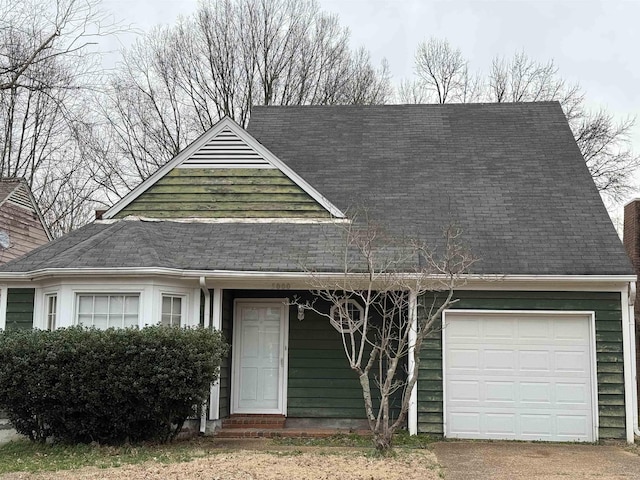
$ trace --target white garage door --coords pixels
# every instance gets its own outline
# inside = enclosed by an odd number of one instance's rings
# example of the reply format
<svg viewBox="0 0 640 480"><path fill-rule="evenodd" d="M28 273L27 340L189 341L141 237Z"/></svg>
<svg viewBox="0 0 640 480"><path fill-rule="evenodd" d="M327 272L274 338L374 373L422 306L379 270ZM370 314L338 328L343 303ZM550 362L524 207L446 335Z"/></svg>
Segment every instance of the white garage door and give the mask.
<svg viewBox="0 0 640 480"><path fill-rule="evenodd" d="M551 441L595 441L594 410L596 404L592 374L594 360L592 350L592 318L590 314L535 313L507 312L493 313L448 311L445 315L444 337L445 436L455 438L538 440Z"/></svg>

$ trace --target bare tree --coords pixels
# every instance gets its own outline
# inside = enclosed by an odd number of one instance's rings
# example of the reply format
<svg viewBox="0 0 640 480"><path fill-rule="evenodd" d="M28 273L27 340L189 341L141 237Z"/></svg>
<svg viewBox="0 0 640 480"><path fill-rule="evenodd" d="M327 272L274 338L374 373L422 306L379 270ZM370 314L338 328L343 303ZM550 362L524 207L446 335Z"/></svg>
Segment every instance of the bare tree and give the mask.
<svg viewBox="0 0 640 480"><path fill-rule="evenodd" d="M442 312L455 303L454 292L461 285L475 259L462 242L460 229L450 224L443 231L443 244L434 250L417 239L395 238L374 222L364 212L363 216L353 215L351 224L338 226L344 230L344 247L338 252L343 272L332 278L309 271L312 294L332 305L329 313L310 302L294 299L291 303L313 311L331 321L341 332L344 352L351 368L358 377L362 390L366 415L376 449L387 452L392 446L393 433L404 426L411 399L411 393L417 381L422 345L429 336L438 331ZM407 372L407 362L411 362L415 367ZM393 399L399 399L399 405L392 405Z"/></svg>
<svg viewBox="0 0 640 480"><path fill-rule="evenodd" d="M76 130L77 124L84 121L87 110L86 93L96 88L99 83L99 55L94 46L96 37L116 32L117 26L108 22L100 12L98 0L0 0L0 176L23 177L29 184L52 231L59 234L78 224L78 207L96 192L96 186L92 186L78 148Z"/></svg>
<svg viewBox="0 0 640 480"><path fill-rule="evenodd" d="M113 77L109 96L102 101L102 116L109 140L107 156L120 159L115 167L107 158L97 159L95 163L106 167L99 177L107 179L113 174L106 170L115 168L123 178L109 189L124 194L128 187L145 178L225 115L234 118L241 126L247 126L251 105L365 104L384 103L391 95L388 67L384 63L379 69L372 66L368 51L350 49L348 30L340 25L336 16L322 12L315 0L222 0L202 3L194 14L181 20L172 27L158 28L126 52L120 69ZM105 150L101 147L94 149L96 153Z"/></svg>
<svg viewBox="0 0 640 480"><path fill-rule="evenodd" d="M629 133L634 123L634 117L618 121L610 114L602 110L598 112L589 112L585 106L585 94L578 84L571 84L561 77L558 68L552 60L545 63L534 60L523 52L516 52L512 58L494 57L486 78L468 71L468 64L459 49L454 49L447 41L432 38L418 46L416 57L416 82L404 81L399 91L401 101L412 103L414 101L434 100L440 103L481 101L494 102L518 102L557 101L561 104L577 143L598 188L605 200L614 202L620 200L633 190L632 183L633 175L640 165L640 157L633 152L629 140Z"/></svg>
<svg viewBox="0 0 640 480"><path fill-rule="evenodd" d="M438 103L445 103L453 101L473 101L475 96L472 92L477 89L478 83L474 78L470 77L468 69L468 63L464 58L460 49L455 49L445 40L431 38L430 40L419 44L415 56L416 74L420 81L420 86Z"/></svg>
<svg viewBox="0 0 640 480"><path fill-rule="evenodd" d="M58 63L80 63L84 67L88 67L86 60L88 47L94 44L97 37L105 33L103 28L105 19L97 7L98 2L94 0L0 0L0 36L2 40L0 44L0 90L19 88L36 89L43 90L53 88L74 87L66 83L66 78L51 75L50 66L53 59Z"/></svg>

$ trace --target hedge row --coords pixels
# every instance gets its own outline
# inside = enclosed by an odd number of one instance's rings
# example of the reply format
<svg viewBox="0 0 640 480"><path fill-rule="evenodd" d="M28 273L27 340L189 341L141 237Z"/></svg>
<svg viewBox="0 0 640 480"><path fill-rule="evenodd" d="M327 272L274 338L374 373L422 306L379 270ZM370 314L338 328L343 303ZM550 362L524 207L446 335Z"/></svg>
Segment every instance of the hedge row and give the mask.
<svg viewBox="0 0 640 480"><path fill-rule="evenodd" d="M175 437L188 417L197 415L199 407L208 397L210 385L218 376L220 363L228 348L219 333L203 329L184 329L153 326L142 329L119 329L99 330L76 327L51 331L0 332L0 409L6 410L10 420L18 432L28 436L33 441L43 442L50 438L70 443L116 443L149 440L167 441Z"/></svg>

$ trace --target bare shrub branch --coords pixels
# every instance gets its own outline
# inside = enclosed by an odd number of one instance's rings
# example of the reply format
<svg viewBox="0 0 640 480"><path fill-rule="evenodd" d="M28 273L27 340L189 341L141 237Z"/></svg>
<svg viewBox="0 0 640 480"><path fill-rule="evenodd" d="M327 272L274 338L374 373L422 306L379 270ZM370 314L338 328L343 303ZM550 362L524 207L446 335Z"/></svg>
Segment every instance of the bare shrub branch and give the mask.
<svg viewBox="0 0 640 480"><path fill-rule="evenodd" d="M443 230L443 244L433 250L418 239L397 237L374 222L365 210L351 215L352 223L336 225L342 230L343 245L333 252L340 261L341 273L330 276L307 270L310 277L310 288L315 297L329 303L343 326L341 331L343 349L350 366L360 381L367 420L377 449L384 451L391 447L393 433L403 426L409 409L410 395L417 380L420 354L424 341L437 331L442 312L455 304L454 291L464 283L470 268L476 260L463 243L460 229L451 224ZM331 314L313 304L296 298L291 303L316 312L329 321ZM412 294L419 300L418 313L415 325L411 320L410 304ZM344 300L356 300L364 312L348 308ZM413 372L406 372L407 357L411 354L416 367Z"/></svg>

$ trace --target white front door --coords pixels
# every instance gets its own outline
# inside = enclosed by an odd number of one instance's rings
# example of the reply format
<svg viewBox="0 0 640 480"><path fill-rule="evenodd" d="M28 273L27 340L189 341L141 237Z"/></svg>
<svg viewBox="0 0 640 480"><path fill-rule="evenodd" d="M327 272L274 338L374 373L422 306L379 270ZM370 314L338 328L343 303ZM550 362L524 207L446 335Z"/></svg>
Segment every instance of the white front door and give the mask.
<svg viewBox="0 0 640 480"><path fill-rule="evenodd" d="M243 300L236 302L233 341L232 413L263 414L285 414L286 370L286 358L287 308L282 300L270 301L257 301Z"/></svg>

